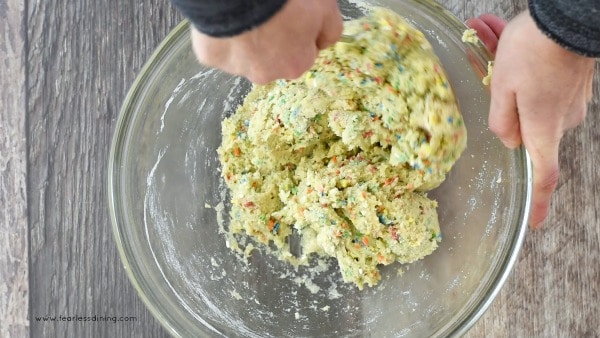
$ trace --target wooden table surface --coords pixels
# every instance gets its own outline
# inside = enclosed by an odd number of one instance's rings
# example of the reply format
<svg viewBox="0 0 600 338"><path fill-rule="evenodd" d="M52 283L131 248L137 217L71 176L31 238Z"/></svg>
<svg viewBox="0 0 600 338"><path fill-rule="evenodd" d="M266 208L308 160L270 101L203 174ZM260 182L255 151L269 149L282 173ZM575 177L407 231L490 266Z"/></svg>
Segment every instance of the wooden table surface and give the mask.
<svg viewBox="0 0 600 338"><path fill-rule="evenodd" d="M126 276L113 239L107 204L107 169L109 148L120 107L128 90L144 63L165 36L182 19L167 0L106 1L0 0L0 52L3 62L0 68L0 210L0 337L128 337L166 337L167 333L142 304ZM600 115L600 92L596 75L594 96L587 119L580 127L567 133L561 145L561 177L545 229L528 233L514 270L491 307L468 333L469 337L585 337L600 336L600 183ZM509 19L526 7L525 0L489 1L447 0L440 2L462 19L488 12ZM115 323L43 322L34 318L47 315L99 315L136 317L136 321Z"/></svg>

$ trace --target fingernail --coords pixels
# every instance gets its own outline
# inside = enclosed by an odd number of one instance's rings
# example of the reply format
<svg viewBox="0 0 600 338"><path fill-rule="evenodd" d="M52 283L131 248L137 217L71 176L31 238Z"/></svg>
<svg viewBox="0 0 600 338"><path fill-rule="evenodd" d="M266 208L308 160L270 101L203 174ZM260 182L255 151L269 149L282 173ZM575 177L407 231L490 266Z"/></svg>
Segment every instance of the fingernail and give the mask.
<svg viewBox="0 0 600 338"><path fill-rule="evenodd" d="M538 221L536 222L530 221L529 224L531 229L534 230L541 230L543 228L544 220L540 221Z"/></svg>

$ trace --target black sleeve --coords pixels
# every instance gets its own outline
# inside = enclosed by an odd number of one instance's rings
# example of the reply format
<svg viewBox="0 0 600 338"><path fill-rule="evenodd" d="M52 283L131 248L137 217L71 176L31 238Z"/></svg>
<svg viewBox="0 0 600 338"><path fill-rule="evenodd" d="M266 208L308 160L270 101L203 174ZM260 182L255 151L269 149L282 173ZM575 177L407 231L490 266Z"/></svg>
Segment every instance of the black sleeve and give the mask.
<svg viewBox="0 0 600 338"><path fill-rule="evenodd" d="M579 54L591 57L600 57L600 0L529 0L529 9L532 17L542 31L552 39L562 46Z"/></svg>
<svg viewBox="0 0 600 338"><path fill-rule="evenodd" d="M287 0L171 0L174 5L187 17L198 30L205 34L217 37L226 37L236 35L253 28L265 22L281 9Z"/></svg>

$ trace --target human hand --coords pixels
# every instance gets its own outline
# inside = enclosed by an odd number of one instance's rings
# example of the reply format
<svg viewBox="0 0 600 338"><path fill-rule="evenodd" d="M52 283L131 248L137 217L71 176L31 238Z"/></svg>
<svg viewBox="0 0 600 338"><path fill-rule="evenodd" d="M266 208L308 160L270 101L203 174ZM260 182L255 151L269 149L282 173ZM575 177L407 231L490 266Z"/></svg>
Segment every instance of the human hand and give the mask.
<svg viewBox="0 0 600 338"><path fill-rule="evenodd" d="M300 76L313 65L319 50L323 49L336 42L340 37L343 27L341 15L336 0L288 0L282 9L271 18L260 26L239 35L227 38L217 38L206 35L192 28L192 41L193 49L200 63L213 67L219 68L230 73L247 77L251 81L255 83L264 84L280 78L293 79Z"/></svg>
<svg viewBox="0 0 600 338"><path fill-rule="evenodd" d="M533 164L533 198L529 223L537 229L548 215L551 198L559 180L559 143L565 131L580 124L585 117L588 103L592 96L592 83L595 60L578 55L563 48L544 35L538 28L528 12L523 12L504 27L500 19L489 15L468 21L467 24L478 31L478 35L489 48L497 45L493 74L491 80L491 103L489 119L489 127L508 148L515 148L522 143L528 151Z"/></svg>

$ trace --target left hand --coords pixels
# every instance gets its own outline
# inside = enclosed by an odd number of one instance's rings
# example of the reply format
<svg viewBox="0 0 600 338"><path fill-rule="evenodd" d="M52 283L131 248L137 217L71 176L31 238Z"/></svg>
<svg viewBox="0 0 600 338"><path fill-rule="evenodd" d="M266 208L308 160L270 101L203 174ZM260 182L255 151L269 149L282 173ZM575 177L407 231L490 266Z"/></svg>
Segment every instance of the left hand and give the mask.
<svg viewBox="0 0 600 338"><path fill-rule="evenodd" d="M595 60L574 53L560 46L542 33L527 11L518 16L505 26L504 21L491 15L485 15L478 18L469 20L467 24L478 31L478 36L491 51L496 51L494 69L491 81L491 104L489 118L489 127L507 147L514 148L523 144L530 154L533 166L534 174L532 207L529 221L534 228L539 227L548 214L552 195L557 185L559 177L559 143L565 131L578 125L583 121L587 110L587 102L591 99L593 74Z"/></svg>

